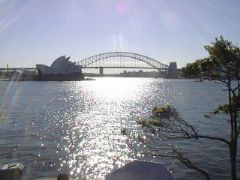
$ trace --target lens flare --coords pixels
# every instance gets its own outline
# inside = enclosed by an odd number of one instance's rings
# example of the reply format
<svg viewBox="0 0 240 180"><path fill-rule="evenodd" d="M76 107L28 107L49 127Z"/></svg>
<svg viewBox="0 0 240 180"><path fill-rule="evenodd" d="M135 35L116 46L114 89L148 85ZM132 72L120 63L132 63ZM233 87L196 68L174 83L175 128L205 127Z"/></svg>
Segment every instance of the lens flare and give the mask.
<svg viewBox="0 0 240 180"><path fill-rule="evenodd" d="M9 119L8 117L10 116L12 107L17 103L19 96L19 94L21 91L22 86L20 86L14 93L9 91L11 91L11 86L12 88L13 83L11 80L8 84L8 85L5 92L3 93L4 95L4 99L3 103L0 107L0 121L3 121Z"/></svg>
<svg viewBox="0 0 240 180"><path fill-rule="evenodd" d="M116 51L124 51L125 47L124 49L124 43L123 36L120 34L116 35L114 35L112 36L112 40L113 50Z"/></svg>
<svg viewBox="0 0 240 180"><path fill-rule="evenodd" d="M117 2L117 4L116 9L118 13L123 14L128 12L129 10L129 6L126 2L122 1L121 1Z"/></svg>
<svg viewBox="0 0 240 180"><path fill-rule="evenodd" d="M30 0L26 1L14 0L5 1L7 0L0 0L0 32L4 31L13 24L24 15L30 6Z"/></svg>

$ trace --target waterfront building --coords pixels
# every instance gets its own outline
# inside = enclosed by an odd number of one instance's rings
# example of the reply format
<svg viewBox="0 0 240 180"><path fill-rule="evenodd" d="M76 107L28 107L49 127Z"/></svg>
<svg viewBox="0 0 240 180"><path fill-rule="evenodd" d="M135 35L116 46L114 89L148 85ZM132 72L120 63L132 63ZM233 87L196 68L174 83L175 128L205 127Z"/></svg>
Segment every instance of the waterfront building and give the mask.
<svg viewBox="0 0 240 180"><path fill-rule="evenodd" d="M50 67L46 65L41 64L37 64L37 72L38 70L37 76L37 80L63 80L63 81L67 80L71 81L72 80L80 80L84 79L84 77L82 71L82 67L73 62L69 61L70 57L60 56L62 57L57 58L51 65Z"/></svg>

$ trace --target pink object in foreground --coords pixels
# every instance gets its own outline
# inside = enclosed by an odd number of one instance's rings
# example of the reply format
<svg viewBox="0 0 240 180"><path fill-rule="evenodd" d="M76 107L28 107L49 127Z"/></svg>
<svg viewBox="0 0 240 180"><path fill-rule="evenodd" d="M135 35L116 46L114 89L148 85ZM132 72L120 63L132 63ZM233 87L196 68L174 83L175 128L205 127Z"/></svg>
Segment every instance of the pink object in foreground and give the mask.
<svg viewBox="0 0 240 180"><path fill-rule="evenodd" d="M114 171L108 175L107 176L105 180L174 180L173 176L171 174L164 165L159 163L152 162L136 161L138 160L131 162L120 168Z"/></svg>

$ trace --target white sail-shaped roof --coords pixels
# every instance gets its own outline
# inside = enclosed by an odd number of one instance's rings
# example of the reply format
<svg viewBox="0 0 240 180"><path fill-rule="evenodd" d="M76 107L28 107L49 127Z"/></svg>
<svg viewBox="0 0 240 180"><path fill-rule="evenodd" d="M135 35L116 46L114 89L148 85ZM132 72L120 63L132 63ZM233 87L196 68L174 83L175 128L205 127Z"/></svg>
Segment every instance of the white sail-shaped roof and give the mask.
<svg viewBox="0 0 240 180"><path fill-rule="evenodd" d="M62 56L58 58L51 64L50 68L51 67L52 68L56 68L61 65L61 64L66 62L66 60L65 56Z"/></svg>
<svg viewBox="0 0 240 180"><path fill-rule="evenodd" d="M54 61L50 67L49 67L45 65L37 65L37 69L39 70L42 75L56 75L60 74L62 75L76 73L76 72L81 73L81 66L75 64L70 61L69 62L70 57L61 56Z"/></svg>
<svg viewBox="0 0 240 180"><path fill-rule="evenodd" d="M45 75L43 74L47 75L51 73L51 69L47 66L42 64L38 64L36 65L39 72L43 75Z"/></svg>

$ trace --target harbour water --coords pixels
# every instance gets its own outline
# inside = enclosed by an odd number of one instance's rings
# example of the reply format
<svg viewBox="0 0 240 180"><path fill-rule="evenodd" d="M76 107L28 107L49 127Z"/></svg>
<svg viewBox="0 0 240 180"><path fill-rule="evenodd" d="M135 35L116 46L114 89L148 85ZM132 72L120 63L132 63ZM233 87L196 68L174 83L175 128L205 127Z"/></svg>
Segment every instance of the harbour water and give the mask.
<svg viewBox="0 0 240 180"><path fill-rule="evenodd" d="M56 176L60 172L68 173L75 179L91 179L102 178L108 173L134 159L156 161L165 164L177 179L204 179L201 175L187 168L176 160L149 156L141 153L146 148L139 139L143 134L141 127L136 123L138 119L151 117L153 107L166 104L174 106L183 118L195 125L202 133L225 137L228 132L229 125L219 117L215 119L207 119L203 115L226 101L226 93L221 85L211 82L197 82L193 80L171 80L147 78L97 78L96 81L62 82L36 82L32 81L18 82L0 81L0 165L12 162L22 162L25 166L24 176L28 179ZM204 140L169 141L165 142L163 138L156 146L160 147L160 152L164 153L174 145L195 163L201 167L209 171L214 179L229 179L229 162L228 151L224 144ZM127 130L126 136L120 132L123 128ZM240 164L240 158L237 163Z"/></svg>

